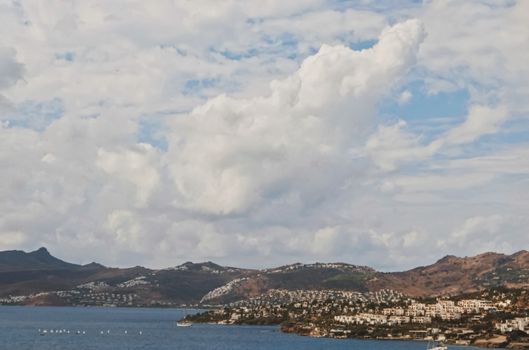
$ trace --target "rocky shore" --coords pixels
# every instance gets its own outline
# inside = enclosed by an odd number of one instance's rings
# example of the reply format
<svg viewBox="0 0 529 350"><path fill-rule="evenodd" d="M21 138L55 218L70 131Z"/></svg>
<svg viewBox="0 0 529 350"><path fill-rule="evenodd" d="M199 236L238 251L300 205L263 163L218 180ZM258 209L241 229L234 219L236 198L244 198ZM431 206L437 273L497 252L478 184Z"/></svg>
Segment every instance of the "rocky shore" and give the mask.
<svg viewBox="0 0 529 350"><path fill-rule="evenodd" d="M376 340L390 340L394 341L398 340L407 341L413 340L422 341L427 341L432 339L432 337L421 338L413 337L410 334L390 336L363 334L361 330L356 334L352 331L348 332L343 330L328 328L311 323L312 324L293 322L288 322L277 323L270 320L255 320L252 322L233 322L224 319L216 320L208 318L202 314L199 316L188 316L184 320L199 323L208 323L238 325L278 325L281 332L295 334L300 336L333 338L336 339L353 339ZM495 334L490 337L478 338L474 340L463 340L445 339L444 343L448 345L467 346L471 346L485 348L510 349L518 349L522 350L529 349L529 338L517 339L504 335L499 335Z"/></svg>

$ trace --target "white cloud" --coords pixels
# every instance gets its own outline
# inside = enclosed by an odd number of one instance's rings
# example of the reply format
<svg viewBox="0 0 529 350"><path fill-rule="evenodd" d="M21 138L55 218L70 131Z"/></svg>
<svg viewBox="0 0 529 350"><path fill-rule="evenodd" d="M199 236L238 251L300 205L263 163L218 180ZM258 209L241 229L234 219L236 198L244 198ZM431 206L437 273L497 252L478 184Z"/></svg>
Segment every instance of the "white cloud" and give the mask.
<svg viewBox="0 0 529 350"><path fill-rule="evenodd" d="M134 250L139 250L141 247L141 237L143 234L143 229L135 216L132 212L125 210L116 210L109 214L106 221L105 226L109 233L113 235L116 242L118 244Z"/></svg>
<svg viewBox="0 0 529 350"><path fill-rule="evenodd" d="M348 157L348 149L358 145L367 126L372 123L374 104L413 64L414 54L424 35L418 21L409 21L384 30L377 45L370 49L359 52L340 46L323 46L317 54L306 59L298 71L286 79L272 83L270 96L248 99L236 99L222 95L195 109L188 117L178 120L170 137L169 165L180 198L177 204L186 208L213 214L242 213L267 198L295 196L303 203L315 193L324 193L330 191L354 173L354 165Z"/></svg>
<svg viewBox="0 0 529 350"><path fill-rule="evenodd" d="M406 122L402 120L392 125L383 125L379 126L376 132L369 137L366 144L366 151L376 165L383 171L394 171L400 163L422 160L430 157L437 152L442 143L438 142L433 142L426 146L422 146L421 137L406 130Z"/></svg>
<svg viewBox="0 0 529 350"><path fill-rule="evenodd" d="M19 128L2 127L2 158L4 181L2 208L6 214L2 231L14 227L36 237L40 244L69 246L66 254L74 255L91 247L115 243L122 247L110 264L130 253L145 254L153 249L169 252L183 240L188 242L186 250L177 250L181 256L229 256L234 247L222 244L237 234L242 254L251 254L252 248L272 255L283 236L280 232L295 232L283 222L268 230L268 235L275 238L264 242L252 238L257 232L251 221L291 220L315 205L323 205L350 182L350 176L358 176L359 168L349 156L351 147L361 146L373 122L375 104L413 65L414 55L423 36L420 24L416 21L410 21L385 30L374 48L358 52L342 46L323 46L318 53L304 61L299 69L287 78L272 82L270 95L250 98L238 98L220 95L170 123L167 135L169 149L166 153L135 140L139 119L127 115L132 109L111 106L101 115L93 117L67 113L40 132ZM233 215L243 213L250 216L231 228ZM316 226L299 232L315 232L320 229ZM209 223L211 213L219 217ZM74 248L76 239L83 243ZM289 249L297 250L293 242ZM284 215L276 211L286 209Z"/></svg>
<svg viewBox="0 0 529 350"><path fill-rule="evenodd" d="M486 173L509 175L521 175L529 173L529 149L527 144L521 144L520 146L501 149L494 153L487 154L487 155L461 159L454 159L443 162L436 166L437 169L447 169L453 171L466 171L472 169Z"/></svg>
<svg viewBox="0 0 529 350"><path fill-rule="evenodd" d="M401 120L391 125L380 125L377 130L367 141L365 149L373 162L383 171L393 171L400 165L404 163L421 161L429 158L446 148L474 142L484 135L494 134L499 131L501 126L507 119L509 115L505 106L490 107L478 105L474 105L469 108L468 115L463 123L452 128L436 139L426 144L421 139L422 135L418 135L408 130L406 122Z"/></svg>
<svg viewBox="0 0 529 350"><path fill-rule="evenodd" d="M454 173L454 174L435 175L429 174L424 175L404 176L394 178L384 183L383 189L393 191L397 189L404 192L445 192L457 190L467 190L474 187L482 186L490 181L495 177L491 174L475 173L467 171L461 174Z"/></svg>
<svg viewBox="0 0 529 350"><path fill-rule="evenodd" d="M499 99L512 111L528 111L527 99L529 92L527 80L523 78L529 76L529 68L526 63L529 59L529 28L527 24L527 16L529 5L528 1L506 1L492 2L473 0L462 3L456 0L434 0L426 2L420 17L424 22L428 36L418 58L423 66L432 72L430 80L432 93L438 90L467 88L476 104L482 104Z"/></svg>
<svg viewBox="0 0 529 350"><path fill-rule="evenodd" d="M199 1L189 2L161 1L147 4L142 1L130 1L124 6L106 1L85 2L73 1L68 6L59 1L50 1L45 6L31 2L0 7L0 16L5 30L13 34L3 39L10 45L17 48L19 59L27 66L27 82L10 92L10 98L18 103L26 100L47 101L58 95L63 99L67 113L94 115L112 106L127 107L135 113L190 109L205 99L223 92L251 95L265 91L269 81L293 71L310 49L317 49L324 43L375 39L385 23L382 16L366 12L324 10L325 1L306 1L296 4L274 1L256 3ZM324 26L315 26L316 21L323 21Z"/></svg>
<svg viewBox="0 0 529 350"><path fill-rule="evenodd" d="M465 251L469 254L477 254L490 251L497 251L511 253L518 251L524 246L525 242L523 238L525 225L527 224L525 218L512 215L501 215L496 214L488 216L475 216L467 218L462 224L454 229L450 237L438 240L438 245L442 247L447 246L448 248L458 252Z"/></svg>
<svg viewBox="0 0 529 350"><path fill-rule="evenodd" d="M492 107L475 105L470 107L468 115L464 123L450 130L445 137L446 142L450 144L459 144L468 143L474 141L480 137L485 135L494 133L498 131L509 115L505 106Z"/></svg>
<svg viewBox="0 0 529 350"><path fill-rule="evenodd" d="M120 183L129 182L135 185L137 193L136 196L137 205L142 206L146 206L150 197L160 184L160 176L157 168L160 162L160 157L157 151L151 146L147 144L140 144L132 149L123 149L115 152L102 149L98 149L96 164Z"/></svg>
<svg viewBox="0 0 529 350"><path fill-rule="evenodd" d="M8 232L0 232L0 239L2 243L4 249L16 249L27 241L27 238L25 234L21 232L12 232L6 231Z"/></svg>
<svg viewBox="0 0 529 350"><path fill-rule="evenodd" d="M279 37L287 33L299 39L302 44L302 52L324 44L337 43L345 37L349 42L362 42L371 40L376 37L387 24L387 20L382 15L368 11L359 11L348 9L344 11L335 11L329 10L309 12L301 15L290 18L271 19L260 24L257 28L270 35Z"/></svg>
<svg viewBox="0 0 529 350"><path fill-rule="evenodd" d="M402 92L398 98L398 102L400 105L404 105L410 102L413 97L413 94L408 90L406 90Z"/></svg>
<svg viewBox="0 0 529 350"><path fill-rule="evenodd" d="M317 254L325 256L336 253L337 248L340 244L344 244L344 242L341 238L339 232L339 228L335 227L326 227L319 230L314 234L314 238L312 244L312 251Z"/></svg>
<svg viewBox="0 0 529 350"><path fill-rule="evenodd" d="M340 3L321 1L288 2L273 0L262 2L127 2L127 6L109 1L31 2L0 4L0 28L4 34L0 48L0 91L11 104L11 111L0 113L0 249L47 246L66 259L87 262L95 260L108 264L166 266L189 260L215 259L222 263L259 266L310 260L341 260L393 269L427 263L446 253L469 254L453 235L436 246L437 238L452 232L477 232L501 216L491 244L506 250L529 243L520 232L529 201L529 154L520 139L525 137L528 106L526 2L438 1L384 5L369 1ZM427 93L465 90L469 94L467 115L441 115L444 109L429 111L420 103L444 96L427 96L415 86L426 84ZM378 114L380 104L389 101L402 110L425 110L425 116L410 117L405 113ZM416 20L386 28L386 25L417 16L424 25L427 37ZM348 47L367 46L381 38L373 48L355 52ZM471 233L463 235L470 245L478 235ZM484 224L465 224L479 217ZM490 248L475 243L476 250ZM105 253L110 246L116 254Z"/></svg>

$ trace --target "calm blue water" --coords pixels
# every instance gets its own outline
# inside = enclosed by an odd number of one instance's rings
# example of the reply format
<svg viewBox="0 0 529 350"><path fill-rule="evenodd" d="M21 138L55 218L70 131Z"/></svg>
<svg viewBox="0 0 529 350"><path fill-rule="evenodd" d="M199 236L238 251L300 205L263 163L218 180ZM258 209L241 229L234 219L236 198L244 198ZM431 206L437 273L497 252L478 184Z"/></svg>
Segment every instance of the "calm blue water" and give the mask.
<svg viewBox="0 0 529 350"><path fill-rule="evenodd" d="M185 315L186 311L175 309L98 308L36 307L0 307L0 350L19 350L80 350L91 349L126 350L147 349L164 350L168 349L195 350L310 350L353 350L357 349L374 350L398 350L411 349L423 350L427 347L421 342L341 340L309 338L280 333L276 327L263 327L202 325L196 324L191 327L175 327L175 320ZM39 335L38 329L63 329L70 330L71 334L51 334L44 336ZM86 335L75 335L76 330L85 331ZM459 348L450 346L450 350Z"/></svg>

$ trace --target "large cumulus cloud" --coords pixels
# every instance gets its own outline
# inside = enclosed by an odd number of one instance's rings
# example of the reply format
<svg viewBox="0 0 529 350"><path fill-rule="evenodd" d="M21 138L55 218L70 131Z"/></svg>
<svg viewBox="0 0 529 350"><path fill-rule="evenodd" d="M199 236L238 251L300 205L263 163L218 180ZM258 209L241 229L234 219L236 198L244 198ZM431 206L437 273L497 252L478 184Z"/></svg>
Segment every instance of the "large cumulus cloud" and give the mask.
<svg viewBox="0 0 529 350"><path fill-rule="evenodd" d="M527 39L525 2L488 2L428 1L421 4L401 0L398 6L362 1L344 5L323 1L287 2L275 1L250 2L129 2L126 8L107 1L61 3L50 0L44 7L34 2L0 4L0 25L5 33L0 46L0 91L10 103L0 116L0 249L48 247L66 259L81 262L97 260L107 264L165 266L188 260L212 259L232 265L259 266L310 260L341 260L393 269L426 263L446 253L467 254L495 248L509 252L529 243L523 234L527 226L529 157L523 137L527 132ZM380 101L414 108L418 95L409 82L421 81L428 96L463 90L469 95L464 114L433 119L379 114ZM416 129L418 122L438 131L430 133Z"/></svg>
<svg viewBox="0 0 529 350"><path fill-rule="evenodd" d="M307 58L291 76L272 82L270 93L261 97L237 98L221 94L171 123L168 133L169 149L163 152L147 144L135 144L133 137L138 124L123 112L113 111L95 118L65 116L55 121L41 133L27 129L2 128L2 164L14 164L5 171L2 230L27 243L36 238L43 244L74 245L76 240L85 241L77 247L112 244L125 254L144 254L153 248L190 257L226 256L237 250L249 255L256 249L273 254L279 241L295 233L289 249L299 253L304 235L316 234L320 243L328 231L318 217L310 224L293 227L292 221L302 221L306 211L325 206L349 186L356 184L363 176L361 161L353 159L354 150L362 146L373 125L375 103L401 79L413 64L418 47L424 36L420 22L413 20L385 29L375 47L357 52L343 46L324 46L314 55ZM120 128L109 128L110 123L120 123Z"/></svg>
<svg viewBox="0 0 529 350"><path fill-rule="evenodd" d="M355 166L350 151L361 146L372 122L375 104L407 71L414 62L415 54L424 34L418 21L409 21L388 29L383 32L377 45L370 49L358 52L342 46L324 46L314 55L305 60L298 71L286 79L272 82L270 96L247 99L236 99L221 95L196 108L189 116L175 122L171 136L169 158L171 174L180 197L177 205L214 214L243 213L263 201L298 201L300 205L323 200L325 196L333 196L349 177L355 177Z"/></svg>

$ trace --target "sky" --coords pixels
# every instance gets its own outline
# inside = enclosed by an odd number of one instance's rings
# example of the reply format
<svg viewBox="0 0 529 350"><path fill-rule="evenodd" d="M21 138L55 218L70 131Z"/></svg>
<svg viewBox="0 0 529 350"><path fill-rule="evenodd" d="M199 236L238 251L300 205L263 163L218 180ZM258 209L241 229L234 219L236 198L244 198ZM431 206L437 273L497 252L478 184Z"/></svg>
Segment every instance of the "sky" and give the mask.
<svg viewBox="0 0 529 350"><path fill-rule="evenodd" d="M392 271L428 264L448 254L467 256L490 251L512 253L529 247L529 1L499 0L406 0L384 1L358 0L244 0L208 1L6 0L0 2L0 250L17 249L29 251L45 245L53 255L77 263L99 262L109 266L170 267L186 261L214 261L221 264L245 267L269 267L296 262L347 262Z"/></svg>

